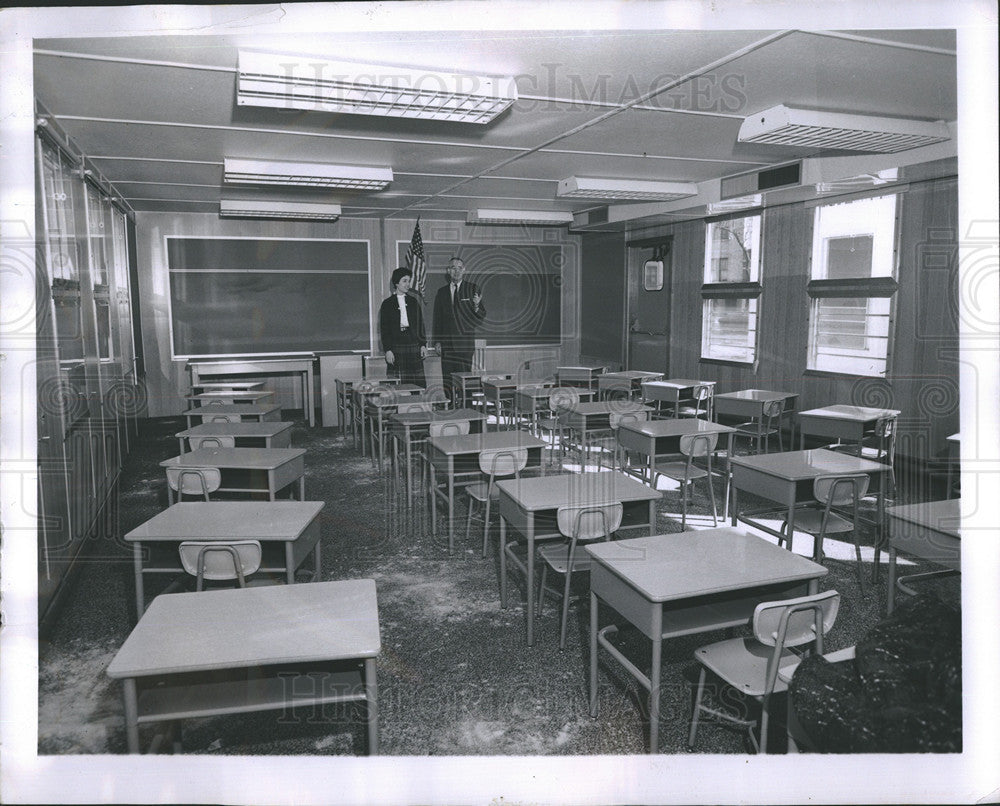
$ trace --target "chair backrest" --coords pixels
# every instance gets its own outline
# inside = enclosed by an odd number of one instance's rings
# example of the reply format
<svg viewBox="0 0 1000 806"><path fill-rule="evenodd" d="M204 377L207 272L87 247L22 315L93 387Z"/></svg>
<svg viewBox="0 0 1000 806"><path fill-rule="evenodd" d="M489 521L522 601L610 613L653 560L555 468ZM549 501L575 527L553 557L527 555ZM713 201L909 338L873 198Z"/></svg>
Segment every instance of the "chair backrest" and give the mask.
<svg viewBox="0 0 1000 806"><path fill-rule="evenodd" d="M178 492L180 497L186 494L196 495L201 494L205 500L209 500L209 494L218 490L221 485L221 472L218 468L206 467L195 468L177 467L166 467L167 480L171 489Z"/></svg>
<svg viewBox="0 0 1000 806"><path fill-rule="evenodd" d="M223 448L235 447L235 437L229 436L213 436L197 437L198 436L189 438L192 450L208 447L225 447Z"/></svg>
<svg viewBox="0 0 1000 806"><path fill-rule="evenodd" d="M774 419L782 416L784 409L784 399L765 401L762 407L762 415L770 422Z"/></svg>
<svg viewBox="0 0 1000 806"><path fill-rule="evenodd" d="M896 416L888 416L877 419L875 424L874 431L875 435L880 438L887 439L893 438L895 433L896 420Z"/></svg>
<svg viewBox="0 0 1000 806"><path fill-rule="evenodd" d="M397 408L398 413L423 413L430 412L433 407L432 403L425 401L417 401L419 402L400 403Z"/></svg>
<svg viewBox="0 0 1000 806"><path fill-rule="evenodd" d="M493 477L498 477L515 475L525 468L527 464L528 452L526 448L506 448L502 449L481 450L479 457L480 471Z"/></svg>
<svg viewBox="0 0 1000 806"><path fill-rule="evenodd" d="M225 423L238 423L242 422L242 417L238 414L212 414L210 418L205 416L201 417L203 422L210 422L214 423L218 422Z"/></svg>
<svg viewBox="0 0 1000 806"><path fill-rule="evenodd" d="M709 384L698 384L693 389L693 398L697 401L704 401L711 397L713 386Z"/></svg>
<svg viewBox="0 0 1000 806"><path fill-rule="evenodd" d="M429 436L458 435L470 434L470 420L451 420L442 422L433 422L429 424Z"/></svg>
<svg viewBox="0 0 1000 806"><path fill-rule="evenodd" d="M814 496L819 503L831 506L845 506L852 505L865 496L869 487L870 476L863 474L825 475L814 478L813 492Z"/></svg>
<svg viewBox="0 0 1000 806"><path fill-rule="evenodd" d="M550 412L558 413L580 402L580 395L577 389L570 387L561 387L553 390L550 394L548 399Z"/></svg>
<svg viewBox="0 0 1000 806"><path fill-rule="evenodd" d="M561 534L579 541L585 541L608 537L620 528L623 516L623 505L619 502L601 504L571 505L562 506L557 509L557 523Z"/></svg>
<svg viewBox="0 0 1000 806"><path fill-rule="evenodd" d="M369 393L375 391L378 385L375 381L365 380L355 384L354 389L361 393Z"/></svg>
<svg viewBox="0 0 1000 806"><path fill-rule="evenodd" d="M260 542L255 540L243 540L239 541L184 541L179 546L180 559L185 572L198 577L200 590L200 580L205 579L214 581L239 580L242 588L244 584L244 577L254 573L260 568L262 557L262 550Z"/></svg>
<svg viewBox="0 0 1000 806"><path fill-rule="evenodd" d="M840 597L838 591L832 590L808 596L761 603L755 609L752 621L752 627L755 639L764 645L789 647L800 646L814 641L817 636L816 626L821 624L821 631L824 635L832 628L838 613Z"/></svg>
<svg viewBox="0 0 1000 806"><path fill-rule="evenodd" d="M616 430L620 427L622 423L629 422L634 422L645 421L649 419L649 411L628 411L626 412L611 412L609 415L609 425L612 430Z"/></svg>
<svg viewBox="0 0 1000 806"><path fill-rule="evenodd" d="M718 440L718 433L694 433L696 434L681 435L679 443L680 452L686 456L691 457L701 457L709 455L715 450Z"/></svg>

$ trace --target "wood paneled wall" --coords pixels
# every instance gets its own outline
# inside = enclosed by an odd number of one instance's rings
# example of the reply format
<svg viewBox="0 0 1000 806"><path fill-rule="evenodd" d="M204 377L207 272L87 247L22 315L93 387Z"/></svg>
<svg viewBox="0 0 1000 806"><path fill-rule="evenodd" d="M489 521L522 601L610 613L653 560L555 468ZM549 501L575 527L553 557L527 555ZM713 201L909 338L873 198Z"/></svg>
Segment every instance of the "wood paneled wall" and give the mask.
<svg viewBox="0 0 1000 806"><path fill-rule="evenodd" d="M809 274L814 209L801 203L769 208L764 213L762 262L763 292L760 302L758 364L756 368L706 363L700 361L704 221L692 221L641 232L643 238L661 234L674 236L669 353L670 375L715 380L719 392L748 388L768 388L800 392L799 407L805 409L835 403L891 407L901 410L896 452L920 460L942 459L947 453L946 436L959 430L957 289L954 269L957 244L957 179L953 177L911 184L899 195L899 291L895 299L894 332L889 376L885 379L811 373L806 371L809 301L806 291ZM641 263L629 255L629 288L641 284Z"/></svg>
<svg viewBox="0 0 1000 806"><path fill-rule="evenodd" d="M416 219L361 219L343 218L334 223L225 219L213 214L141 213L136 215L137 258L149 417L175 415L187 408L183 396L190 386L184 360L171 357L169 291L165 241L167 235L198 236L361 239L370 244L370 268L369 299L357 302L369 307L370 321L375 324L380 303L389 293L389 277L396 264L396 241L410 242ZM573 362L579 359L579 297L581 254L581 239L562 228L470 226L461 222L421 219L421 231L424 242L479 243L500 246L517 243L561 244L564 248L562 315L563 344L557 350L561 362ZM270 380L268 386L277 392L276 402L285 407L298 408L302 405L294 378ZM550 359L553 348L549 348L532 357ZM372 343L377 352L378 340L373 324Z"/></svg>

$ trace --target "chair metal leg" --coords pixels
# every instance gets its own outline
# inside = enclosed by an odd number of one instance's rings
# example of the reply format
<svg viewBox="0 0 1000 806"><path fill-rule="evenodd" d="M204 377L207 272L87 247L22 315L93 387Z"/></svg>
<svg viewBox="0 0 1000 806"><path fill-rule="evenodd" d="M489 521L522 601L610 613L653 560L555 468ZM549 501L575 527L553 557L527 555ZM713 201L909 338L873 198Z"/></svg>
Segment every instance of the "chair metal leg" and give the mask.
<svg viewBox="0 0 1000 806"><path fill-rule="evenodd" d="M701 709L701 705L704 689L706 677L706 669L701 666L696 694L688 740L688 746L693 748L695 743L698 724Z"/></svg>
<svg viewBox="0 0 1000 806"><path fill-rule="evenodd" d="M488 498L485 504L483 535L482 556L487 557L488 541L491 507L491 498Z"/></svg>

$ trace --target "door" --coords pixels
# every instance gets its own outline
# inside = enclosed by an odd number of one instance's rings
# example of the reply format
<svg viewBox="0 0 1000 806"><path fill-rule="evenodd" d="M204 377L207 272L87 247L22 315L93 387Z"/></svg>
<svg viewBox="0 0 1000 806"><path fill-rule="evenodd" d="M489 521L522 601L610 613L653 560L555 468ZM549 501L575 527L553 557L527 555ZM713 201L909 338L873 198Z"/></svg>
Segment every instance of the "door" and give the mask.
<svg viewBox="0 0 1000 806"><path fill-rule="evenodd" d="M669 373L668 339L670 319L670 294L672 238L653 246L633 247L629 248L630 294L628 369ZM647 261L662 261L662 286L658 288L654 271L647 279L644 267Z"/></svg>

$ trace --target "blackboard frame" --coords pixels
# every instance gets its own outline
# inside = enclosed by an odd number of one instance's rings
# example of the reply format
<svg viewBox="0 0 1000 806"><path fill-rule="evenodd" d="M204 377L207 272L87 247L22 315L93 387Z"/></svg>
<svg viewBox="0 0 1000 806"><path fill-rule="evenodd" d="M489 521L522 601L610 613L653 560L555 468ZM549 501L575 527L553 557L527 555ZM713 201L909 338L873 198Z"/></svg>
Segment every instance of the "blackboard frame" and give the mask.
<svg viewBox="0 0 1000 806"><path fill-rule="evenodd" d="M178 360L323 352L372 352L371 301L371 241L364 239L230 235L165 235L164 240L168 279L168 323L172 358Z"/></svg>

